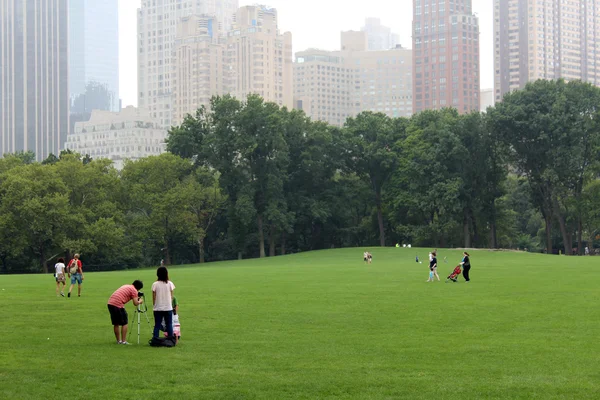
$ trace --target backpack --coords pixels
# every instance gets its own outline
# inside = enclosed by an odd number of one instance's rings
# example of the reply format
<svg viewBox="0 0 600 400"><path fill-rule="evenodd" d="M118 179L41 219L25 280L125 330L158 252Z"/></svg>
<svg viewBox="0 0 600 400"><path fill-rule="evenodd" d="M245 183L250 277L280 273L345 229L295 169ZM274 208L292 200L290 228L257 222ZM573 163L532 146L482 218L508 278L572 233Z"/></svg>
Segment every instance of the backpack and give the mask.
<svg viewBox="0 0 600 400"><path fill-rule="evenodd" d="M73 275L74 274L78 273L78 263L76 259L72 260L69 269L69 273Z"/></svg>
<svg viewBox="0 0 600 400"><path fill-rule="evenodd" d="M176 345L176 339L173 337L159 338L161 337L153 337L153 338L149 340L149 345L153 347L175 347Z"/></svg>

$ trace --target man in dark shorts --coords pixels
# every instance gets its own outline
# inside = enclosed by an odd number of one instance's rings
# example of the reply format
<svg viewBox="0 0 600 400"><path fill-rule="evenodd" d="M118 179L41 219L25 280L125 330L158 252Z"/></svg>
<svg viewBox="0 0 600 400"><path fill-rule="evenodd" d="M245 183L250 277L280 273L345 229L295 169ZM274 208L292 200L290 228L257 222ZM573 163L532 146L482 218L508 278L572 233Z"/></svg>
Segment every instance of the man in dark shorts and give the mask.
<svg viewBox="0 0 600 400"><path fill-rule="evenodd" d="M128 316L124 306L132 299L135 306L139 305L144 301L138 296L138 292L143 288L143 283L139 280L135 280L132 284L122 286L112 294L108 301L108 308L111 318L111 322L114 328L114 333L118 344L130 344L126 341L128 325Z"/></svg>

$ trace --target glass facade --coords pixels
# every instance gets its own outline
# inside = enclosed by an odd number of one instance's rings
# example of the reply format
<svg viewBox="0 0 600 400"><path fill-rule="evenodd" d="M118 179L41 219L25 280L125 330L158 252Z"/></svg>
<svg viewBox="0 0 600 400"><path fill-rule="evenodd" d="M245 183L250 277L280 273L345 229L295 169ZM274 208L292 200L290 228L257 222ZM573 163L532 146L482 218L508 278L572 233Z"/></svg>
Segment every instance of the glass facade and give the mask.
<svg viewBox="0 0 600 400"><path fill-rule="evenodd" d="M69 5L69 70L70 74L69 79L71 110L71 125L78 121L87 120L92 110L97 109L112 111L120 111L119 88L119 40L118 17L118 0L70 0Z"/></svg>

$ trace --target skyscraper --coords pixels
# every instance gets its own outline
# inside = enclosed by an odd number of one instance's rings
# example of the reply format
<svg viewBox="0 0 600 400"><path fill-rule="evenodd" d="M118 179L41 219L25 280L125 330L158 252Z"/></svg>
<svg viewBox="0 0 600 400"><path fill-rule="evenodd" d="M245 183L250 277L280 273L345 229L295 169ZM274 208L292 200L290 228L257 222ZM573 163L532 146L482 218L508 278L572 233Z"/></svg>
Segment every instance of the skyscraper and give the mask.
<svg viewBox="0 0 600 400"><path fill-rule="evenodd" d="M365 25L361 30L367 32L368 38L368 50L376 51L377 50L388 50L396 47L399 42L399 35L391 32L391 28L382 25L380 18L367 18L365 21Z"/></svg>
<svg viewBox="0 0 600 400"><path fill-rule="evenodd" d="M597 46L600 36L600 0L537 1L531 0L494 0L495 66L495 100L500 101L505 93L524 87L527 82L539 79L553 79L580 80L600 86L600 50Z"/></svg>
<svg viewBox="0 0 600 400"><path fill-rule="evenodd" d="M174 45L171 82L172 90L172 125L179 125L187 114L192 114L202 105L208 105L212 96L230 94L243 101L251 93L259 94L267 101L291 108L293 104L292 75L292 51L291 34L278 32L277 10L263 6L247 6L239 9L235 15L233 27L227 32L221 32L215 17L208 15L196 15L182 18L177 25L177 33Z"/></svg>
<svg viewBox="0 0 600 400"><path fill-rule="evenodd" d="M177 25L183 17L188 17L194 15L212 15L217 17L220 30L228 32L233 22L233 17L238 7L238 0L142 0L141 7L138 11L138 106L147 109L153 118L157 119L163 126L168 127L172 126L172 107L173 79L175 75L173 70L174 48L177 31Z"/></svg>
<svg viewBox="0 0 600 400"><path fill-rule="evenodd" d="M472 13L472 0L413 0L413 108L415 113L428 109L437 109L451 106L462 113L479 110L480 104L479 29L478 18Z"/></svg>
<svg viewBox="0 0 600 400"><path fill-rule="evenodd" d="M50 153L59 154L67 136L69 124L68 62L68 0L0 0L0 65L2 66L0 76L0 154L22 151L35 151L37 161L46 158Z"/></svg>
<svg viewBox="0 0 600 400"><path fill-rule="evenodd" d="M90 113L92 109L99 109L109 111L119 111L120 107L119 96L119 40L118 17L118 0L76 0L69 3L69 82L72 113Z"/></svg>
<svg viewBox="0 0 600 400"><path fill-rule="evenodd" d="M258 94L267 101L274 102L282 106L293 107L293 70L292 37L290 32L279 33L277 10L261 5L242 7L237 11L233 28L227 35L227 56L232 74L228 92L240 99L244 99L250 94Z"/></svg>

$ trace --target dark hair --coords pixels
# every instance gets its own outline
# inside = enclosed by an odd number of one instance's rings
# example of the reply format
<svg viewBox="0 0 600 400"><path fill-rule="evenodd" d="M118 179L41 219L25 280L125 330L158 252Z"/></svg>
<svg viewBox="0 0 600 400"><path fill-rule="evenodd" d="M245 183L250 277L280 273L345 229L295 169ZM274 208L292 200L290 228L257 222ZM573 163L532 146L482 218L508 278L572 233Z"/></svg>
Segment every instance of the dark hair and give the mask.
<svg viewBox="0 0 600 400"><path fill-rule="evenodd" d="M162 266L157 269L157 276L159 281L162 281L166 283L169 281L169 277L167 268L163 266Z"/></svg>
<svg viewBox="0 0 600 400"><path fill-rule="evenodd" d="M437 256L437 254L434 250L434 252L432 252L432 256L435 257Z"/></svg>
<svg viewBox="0 0 600 400"><path fill-rule="evenodd" d="M64 258L60 258L56 261L59 263L63 263L63 265L65 261Z"/></svg>
<svg viewBox="0 0 600 400"><path fill-rule="evenodd" d="M470 254L469 253L465 251L464 254L468 257L470 257Z"/></svg>
<svg viewBox="0 0 600 400"><path fill-rule="evenodd" d="M132 284L138 291L142 289L143 287L143 282L139 280L135 280Z"/></svg>

